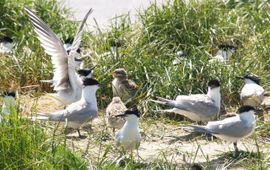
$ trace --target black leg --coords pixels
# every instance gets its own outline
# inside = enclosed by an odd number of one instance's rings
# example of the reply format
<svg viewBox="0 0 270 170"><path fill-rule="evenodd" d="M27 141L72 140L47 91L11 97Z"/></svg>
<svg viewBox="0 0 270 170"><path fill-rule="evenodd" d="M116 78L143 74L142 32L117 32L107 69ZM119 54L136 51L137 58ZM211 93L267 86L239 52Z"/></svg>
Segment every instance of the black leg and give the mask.
<svg viewBox="0 0 270 170"><path fill-rule="evenodd" d="M82 137L80 133L80 130L78 128L77 131L80 139Z"/></svg>
<svg viewBox="0 0 270 170"><path fill-rule="evenodd" d="M235 157L238 156L239 152L237 145L237 142L235 142L233 143L235 151L234 155Z"/></svg>

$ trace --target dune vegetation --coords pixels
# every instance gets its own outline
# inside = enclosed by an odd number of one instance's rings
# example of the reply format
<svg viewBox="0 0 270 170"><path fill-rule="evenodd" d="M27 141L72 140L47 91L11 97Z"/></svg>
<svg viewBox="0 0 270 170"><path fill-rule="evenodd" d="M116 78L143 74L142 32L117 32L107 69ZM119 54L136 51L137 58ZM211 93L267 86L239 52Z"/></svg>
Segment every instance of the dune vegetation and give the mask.
<svg viewBox="0 0 270 170"><path fill-rule="evenodd" d="M235 77L251 73L258 75L265 90L269 90L270 68L269 52L270 36L270 3L266 1L236 1L232 0L224 1L216 1L208 0L201 2L194 1L170 0L160 7L153 3L147 10L138 13L139 23L131 23L128 15L119 17L114 20L108 30L99 30L91 31L83 33L82 49L89 52L85 55L86 67L98 64L95 70L95 76L104 86L99 90L97 96L100 111L105 109L112 97L111 84L113 70L120 67L126 68L130 77L139 85L139 90L136 96L136 100L143 115L141 120L144 132L151 133L151 130L147 130L147 124L155 121L178 126L181 122L173 120L175 116L162 116L152 111L158 107L148 100L153 96L162 96L168 98L174 98L180 94L186 94L206 92L207 82L214 77L221 80L222 107L233 112L239 105L239 92L243 83ZM0 91L11 87L17 89L20 95L26 95L37 99L46 92L51 92L52 88L45 84L41 84L40 80L52 78L52 64L49 56L45 53L23 8L25 6L32 10L46 22L59 37L63 40L75 34L78 22L67 20L67 16L73 16L68 8L60 7L56 0L45 1L41 0L0 0L0 38L6 35L11 36L17 42L12 55L1 55ZM102 154L96 157L90 156L72 148L69 140L55 128L26 120L21 115L21 109L16 109L0 124L0 169L122 169L126 167L119 167L108 154L115 152L112 148L113 142L104 144L103 140L111 139L107 128L102 126L97 132L88 136L89 142L98 147L104 147ZM257 141L269 146L269 139L270 123L266 122L259 122L255 134L249 139L256 143L257 153L244 153L240 158L230 162L231 167L241 167L245 169L267 169L270 165L270 158ZM131 159L125 166L129 169L174 169L189 168L189 165L172 163L164 155L159 158L147 163ZM223 63L209 63L209 60L221 44L230 44L237 47L227 66ZM182 50L187 54L187 61L176 66L171 63L175 57L176 52ZM115 54L111 49L111 44L117 42L121 44ZM209 169L208 158L203 168ZM37 112L34 106L32 110L26 114ZM26 47L33 50L29 53L25 51ZM191 165L197 157L193 155ZM226 161L230 157L225 154ZM184 124L190 122L184 120Z"/></svg>

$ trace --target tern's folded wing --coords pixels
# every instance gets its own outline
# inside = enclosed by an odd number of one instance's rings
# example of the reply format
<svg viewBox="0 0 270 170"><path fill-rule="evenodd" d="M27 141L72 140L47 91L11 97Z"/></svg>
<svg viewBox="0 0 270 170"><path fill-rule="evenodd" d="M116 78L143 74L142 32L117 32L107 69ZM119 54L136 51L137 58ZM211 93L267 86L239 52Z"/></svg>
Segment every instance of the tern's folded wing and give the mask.
<svg viewBox="0 0 270 170"><path fill-rule="evenodd" d="M192 95L190 96L178 96L176 99L176 103L175 107L182 110L186 110L186 111L195 113L199 115L201 116L199 117L211 117L218 114L219 113L219 109L215 104L213 100L206 95Z"/></svg>
<svg viewBox="0 0 270 170"><path fill-rule="evenodd" d="M249 123L245 121L240 119L239 116L235 116L233 117L227 118L223 120L219 121L209 122L207 125L207 129L211 130L213 133L225 136L236 137L244 137L251 133L253 130L253 125L251 124L247 124Z"/></svg>

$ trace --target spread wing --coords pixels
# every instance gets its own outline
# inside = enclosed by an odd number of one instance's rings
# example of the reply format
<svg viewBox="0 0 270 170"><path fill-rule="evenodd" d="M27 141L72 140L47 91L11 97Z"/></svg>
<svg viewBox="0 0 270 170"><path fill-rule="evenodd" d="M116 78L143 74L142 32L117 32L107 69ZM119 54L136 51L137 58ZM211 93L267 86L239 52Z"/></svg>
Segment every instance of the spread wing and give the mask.
<svg viewBox="0 0 270 170"><path fill-rule="evenodd" d="M213 100L206 95L202 95L198 94L199 95L182 96L178 96L176 99L176 103L175 107L179 109L184 110L190 112L197 113L198 115L202 115L199 117L210 117L214 115L218 114L219 110L218 106L217 108Z"/></svg>
<svg viewBox="0 0 270 170"><path fill-rule="evenodd" d="M80 25L75 37L71 47L71 54L74 54L80 46L82 37L83 29L86 21L89 15L93 12L92 7L86 14L83 20Z"/></svg>
<svg viewBox="0 0 270 170"><path fill-rule="evenodd" d="M54 90L58 91L60 90L64 90L70 87L69 77L68 72L68 55L66 51L63 46L62 42L60 40L52 30L46 25L44 21L37 16L31 11L29 9L25 8L25 10L31 21L33 23L35 32L36 32L41 43L41 45L44 49L46 53L50 55L52 59L52 63L54 68L54 75L53 79L54 83Z"/></svg>

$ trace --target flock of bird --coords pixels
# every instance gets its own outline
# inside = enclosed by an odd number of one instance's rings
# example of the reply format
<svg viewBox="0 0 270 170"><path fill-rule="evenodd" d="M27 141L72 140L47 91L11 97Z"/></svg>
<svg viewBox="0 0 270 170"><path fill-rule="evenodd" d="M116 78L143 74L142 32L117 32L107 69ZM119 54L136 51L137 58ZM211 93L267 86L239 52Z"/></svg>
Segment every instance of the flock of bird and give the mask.
<svg viewBox="0 0 270 170"><path fill-rule="evenodd" d="M80 138L81 137L80 128L83 124L97 116L98 110L96 92L99 87L99 83L94 77L92 73L94 68L89 69L83 68L83 62L80 58L80 47L84 25L88 17L92 12L92 8L88 11L80 25L74 39L69 39L63 44L54 32L47 26L45 22L29 9L25 8L26 13L31 21L38 38L46 53L50 55L54 69L52 80L42 80L42 82L47 82L52 84L56 93L48 94L61 101L66 106L65 109L51 113L40 113L36 116L27 118L34 120L60 121L66 123L66 128L72 128L77 130ZM264 98L264 90L260 85L258 77L254 75L246 75L238 78L243 79L245 83L240 94L242 106L238 110L238 114L221 120L215 120L219 115L221 104L220 84L219 80L215 79L209 81L207 94L180 95L174 100L156 97L150 101L170 107L170 109L160 110L154 112L173 112L181 115L193 121L198 122L207 123L205 126L201 125L191 125L182 127L185 130L211 134L216 137L233 143L235 148L235 154L238 154L237 142L243 138L249 136L254 132L256 125L255 113L257 108L259 108ZM141 140L141 136L139 128L139 122L140 114L139 110L135 107L128 109L125 105L136 94L138 87L133 81L129 79L126 70L122 68L118 68L113 73L114 80L112 82L113 99L106 109L106 121L109 127L113 128L113 132L118 129L115 136L116 144L127 150L131 150L138 149ZM15 106L15 93L11 91L3 92L3 98L2 115L9 114L11 106ZM0 45L0 49L5 50L13 47L11 38L5 37ZM175 60L173 64L178 64L184 55L181 51L178 55L179 60ZM222 52L217 55L217 60L224 58ZM234 47L228 47L232 53Z"/></svg>

